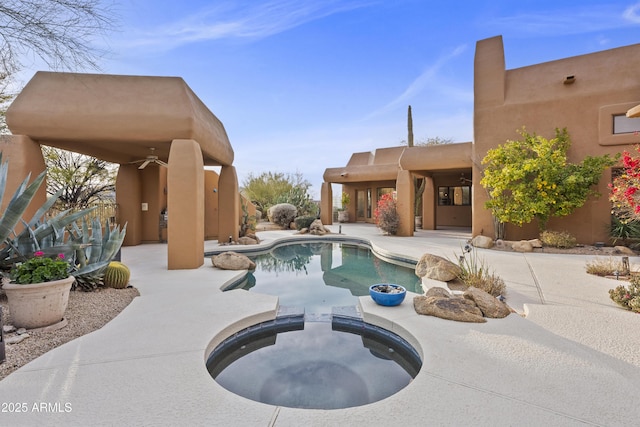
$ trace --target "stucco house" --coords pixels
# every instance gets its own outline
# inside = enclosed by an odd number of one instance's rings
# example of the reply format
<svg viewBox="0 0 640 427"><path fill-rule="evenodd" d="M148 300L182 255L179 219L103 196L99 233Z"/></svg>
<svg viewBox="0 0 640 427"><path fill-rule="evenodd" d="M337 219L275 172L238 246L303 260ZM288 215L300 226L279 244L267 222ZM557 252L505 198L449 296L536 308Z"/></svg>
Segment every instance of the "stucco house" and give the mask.
<svg viewBox="0 0 640 427"><path fill-rule="evenodd" d="M479 182L482 176L481 162L488 150L510 139L518 139L517 130L523 128L549 138L554 137L556 128L567 128L572 140L568 161L579 162L586 156L613 155L640 143L640 137L636 133L640 128L640 102L640 44L633 45L509 70L505 69L505 57L502 36L477 41L474 66L474 141L427 147L404 147L382 148L372 153L355 153L345 167L326 169L322 191L323 222L331 223L331 183L343 184L343 191L351 194L350 221L374 222L372 212L381 193L395 189L401 224L398 235L409 236L413 234L414 176L423 177L427 180L423 196L423 230L451 226L471 227L473 235L495 236L492 214L484 206L488 195ZM589 199L587 204L567 217L550 219L548 229L570 231L582 244L608 240L608 227L611 221L611 207L607 197L611 174L610 168L603 175L597 189L602 197ZM522 227L507 224L505 232L510 240L538 237L538 225L533 223Z"/></svg>

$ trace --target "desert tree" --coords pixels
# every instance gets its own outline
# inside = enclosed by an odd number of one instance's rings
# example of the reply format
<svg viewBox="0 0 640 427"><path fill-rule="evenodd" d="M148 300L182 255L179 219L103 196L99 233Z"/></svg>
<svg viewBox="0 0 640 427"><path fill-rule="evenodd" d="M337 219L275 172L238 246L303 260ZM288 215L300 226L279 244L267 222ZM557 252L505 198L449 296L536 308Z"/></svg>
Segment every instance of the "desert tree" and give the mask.
<svg viewBox="0 0 640 427"><path fill-rule="evenodd" d="M599 181L605 169L614 165L617 160L607 155L597 157L587 156L579 163L570 163L567 158L567 152L571 144L569 135L566 129L556 129L554 138L548 139L536 134L530 134L524 128L519 131L522 138L518 140L510 140L488 151L481 163L485 166L480 184L487 189L490 198L485 205L500 223L511 223L519 226L537 220L540 230L544 232L549 218L569 215L576 209L584 205L588 197L599 195L594 187Z"/></svg>
<svg viewBox="0 0 640 427"><path fill-rule="evenodd" d="M13 89L17 83L12 79L23 67L25 61L41 60L51 70L62 70L99 69L98 62L104 52L94 44L96 38L106 36L115 26L114 4L99 0L1 0L0 5L0 112L0 132L7 133L4 114L17 89Z"/></svg>
<svg viewBox="0 0 640 427"><path fill-rule="evenodd" d="M47 167L47 192L50 196L62 190L55 207L60 210L68 209L79 210L101 201L112 201L115 190L115 178L117 171L117 166L108 162L88 156L43 145L42 149Z"/></svg>

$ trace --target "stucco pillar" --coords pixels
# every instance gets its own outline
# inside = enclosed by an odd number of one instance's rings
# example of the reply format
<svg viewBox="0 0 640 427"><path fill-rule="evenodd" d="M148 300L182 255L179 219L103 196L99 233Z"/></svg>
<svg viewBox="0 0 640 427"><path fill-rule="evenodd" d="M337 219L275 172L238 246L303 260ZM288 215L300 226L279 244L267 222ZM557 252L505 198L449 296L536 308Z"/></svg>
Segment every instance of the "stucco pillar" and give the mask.
<svg viewBox="0 0 640 427"><path fill-rule="evenodd" d="M119 167L116 179L116 186L117 222L122 226L127 223L127 229L123 243L124 246L134 246L142 243L142 209L141 211L142 195L141 176L138 172L137 165L122 164Z"/></svg>
<svg viewBox="0 0 640 427"><path fill-rule="evenodd" d="M320 212L320 216L321 222L325 225L331 225L333 222L333 202L332 187L331 183L323 182L321 185L321 195Z"/></svg>
<svg viewBox="0 0 640 427"><path fill-rule="evenodd" d="M423 215L422 229L427 230L436 230L436 218L435 214L436 210L436 202L434 182L432 177L425 177L425 186L423 194L422 217Z"/></svg>
<svg viewBox="0 0 640 427"><path fill-rule="evenodd" d="M414 226L414 203L415 195L413 179L409 170L400 170L398 173L396 185L397 197L397 210L399 215L400 223L397 235L400 236L413 236Z"/></svg>
<svg viewBox="0 0 640 427"><path fill-rule="evenodd" d="M168 266L169 270L180 269L194 269L200 267L204 262L204 169L202 153L199 145L196 141L189 139L177 139L172 141L168 162L168 175L167 179L168 189Z"/></svg>
<svg viewBox="0 0 640 427"><path fill-rule="evenodd" d="M213 240L218 238L219 206L219 176L215 171L205 170L204 173L205 180L204 189L205 213L205 240Z"/></svg>
<svg viewBox="0 0 640 427"><path fill-rule="evenodd" d="M46 168L40 145L27 136L21 135L0 135L0 152L2 152L2 162L8 162L8 168L7 179L4 197L0 206L0 212L4 211L15 191L25 178L31 173L29 184ZM28 222L37 211L46 201L46 177L45 180L39 188L34 197L31 203L25 211L22 217ZM16 225L16 232L22 231L22 223Z"/></svg>
<svg viewBox="0 0 640 427"><path fill-rule="evenodd" d="M239 207L240 205L238 183L235 167L231 166L222 166L219 181L219 211L218 242L224 242L228 241L230 236L233 241L237 241L239 236L239 228L238 219L240 214Z"/></svg>

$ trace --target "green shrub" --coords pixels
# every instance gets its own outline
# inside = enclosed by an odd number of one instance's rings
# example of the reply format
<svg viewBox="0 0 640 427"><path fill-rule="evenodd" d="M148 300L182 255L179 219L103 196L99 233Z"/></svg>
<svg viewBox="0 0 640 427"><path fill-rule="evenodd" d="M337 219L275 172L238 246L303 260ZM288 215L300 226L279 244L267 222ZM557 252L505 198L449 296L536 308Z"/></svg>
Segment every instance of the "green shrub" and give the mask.
<svg viewBox="0 0 640 427"><path fill-rule="evenodd" d="M619 274L623 274L624 267L621 260L618 260L610 257L608 258L595 258L594 260L587 262L586 267L586 272L590 274L604 277L605 276L610 276L615 275L616 270Z"/></svg>
<svg viewBox="0 0 640 427"><path fill-rule="evenodd" d="M640 313L640 276L632 276L631 280L628 288L622 284L614 289L610 289L609 292L610 298L616 303L625 309Z"/></svg>
<svg viewBox="0 0 640 427"><path fill-rule="evenodd" d="M316 216L302 216L296 218L295 221L296 228L297 230L301 230L305 228L309 228L309 227L314 220L316 220Z"/></svg>
<svg viewBox="0 0 640 427"><path fill-rule="evenodd" d="M268 214L269 218L271 222L280 226L285 229L289 229L291 224L295 219L297 215L297 211L296 207L290 204L286 203L282 203L273 206L269 209Z"/></svg>
<svg viewBox="0 0 640 427"><path fill-rule="evenodd" d="M562 248L572 248L577 245L577 241L575 237L569 233L565 231L560 232L554 231L545 230L540 234L540 239L544 245L551 247Z"/></svg>

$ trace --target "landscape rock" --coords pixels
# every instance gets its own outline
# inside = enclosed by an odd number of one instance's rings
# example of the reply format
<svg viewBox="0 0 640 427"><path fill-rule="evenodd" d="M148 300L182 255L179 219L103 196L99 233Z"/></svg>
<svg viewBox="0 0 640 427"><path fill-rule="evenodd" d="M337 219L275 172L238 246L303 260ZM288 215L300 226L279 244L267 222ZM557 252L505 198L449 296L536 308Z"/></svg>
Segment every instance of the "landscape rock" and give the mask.
<svg viewBox="0 0 640 427"><path fill-rule="evenodd" d="M442 287L432 287L426 292L425 296L428 297L434 297L451 298L451 296L450 292L446 289Z"/></svg>
<svg viewBox="0 0 640 427"><path fill-rule="evenodd" d="M316 235L324 235L331 232L330 231L330 230L324 226L320 219L315 219L310 225L308 231L309 234Z"/></svg>
<svg viewBox="0 0 640 427"><path fill-rule="evenodd" d="M493 247L494 243L493 239L487 236L479 235L475 236L471 241L472 246L479 248L483 248L488 249L492 247Z"/></svg>
<svg viewBox="0 0 640 427"><path fill-rule="evenodd" d="M480 309L484 317L493 318L503 318L509 315L511 311L507 305L490 294L483 290L475 287L470 287L464 292L463 297L474 302L476 306Z"/></svg>
<svg viewBox="0 0 640 427"><path fill-rule="evenodd" d="M11 337L6 337L4 340L6 344L17 344L30 337L31 336L27 333L23 333L25 334L16 335Z"/></svg>
<svg viewBox="0 0 640 427"><path fill-rule="evenodd" d="M253 245L258 244L258 241L248 236L243 236L238 239L238 244L245 245Z"/></svg>
<svg viewBox="0 0 640 427"><path fill-rule="evenodd" d="M448 320L477 323L483 323L487 321L482 315L481 310L476 306L474 302L464 298L456 297L439 297L415 296L413 301L415 310L418 314L433 316Z"/></svg>
<svg viewBox="0 0 640 427"><path fill-rule="evenodd" d="M214 267L225 270L253 270L256 266L254 262L250 260L247 256L232 251L228 251L211 257L212 263Z"/></svg>
<svg viewBox="0 0 640 427"><path fill-rule="evenodd" d="M626 255L630 256L634 256L636 255L634 251L629 248L625 246L615 246L614 249L615 253L618 254Z"/></svg>
<svg viewBox="0 0 640 427"><path fill-rule="evenodd" d="M543 247L542 241L539 239L532 239L527 241L532 245L533 248L538 248L538 249Z"/></svg>
<svg viewBox="0 0 640 427"><path fill-rule="evenodd" d="M422 256L415 268L415 274L420 278L424 277L431 279L447 282L455 279L463 272L459 266L448 260L439 256L427 253Z"/></svg>
<svg viewBox="0 0 640 427"><path fill-rule="evenodd" d="M15 326L8 324L4 325L3 326L3 332L6 333L10 333L15 331L16 330Z"/></svg>
<svg viewBox="0 0 640 427"><path fill-rule="evenodd" d="M517 252L523 252L521 253L529 252L533 252L533 246L529 241L523 240L521 241L512 243L512 249Z"/></svg>

